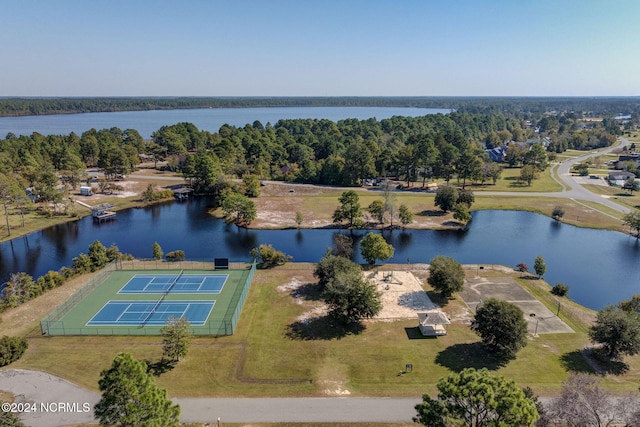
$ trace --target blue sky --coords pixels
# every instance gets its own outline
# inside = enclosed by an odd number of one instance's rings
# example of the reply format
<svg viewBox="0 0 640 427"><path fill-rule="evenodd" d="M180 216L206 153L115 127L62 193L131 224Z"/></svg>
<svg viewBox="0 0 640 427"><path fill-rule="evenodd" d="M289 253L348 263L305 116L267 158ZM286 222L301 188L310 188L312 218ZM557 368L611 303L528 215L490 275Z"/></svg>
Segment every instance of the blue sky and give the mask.
<svg viewBox="0 0 640 427"><path fill-rule="evenodd" d="M0 96L640 96L640 0L417 0L413 1L343 0L228 0L175 0L0 0Z"/></svg>

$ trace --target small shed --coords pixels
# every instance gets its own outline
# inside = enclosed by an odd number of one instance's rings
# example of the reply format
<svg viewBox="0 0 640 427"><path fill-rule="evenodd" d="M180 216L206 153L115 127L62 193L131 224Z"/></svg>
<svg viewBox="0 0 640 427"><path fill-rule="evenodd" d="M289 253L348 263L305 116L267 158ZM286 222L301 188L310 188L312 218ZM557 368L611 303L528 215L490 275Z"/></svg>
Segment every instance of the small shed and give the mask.
<svg viewBox="0 0 640 427"><path fill-rule="evenodd" d="M85 196L92 196L93 194L92 187L86 186L81 186L80 189L80 195Z"/></svg>
<svg viewBox="0 0 640 427"><path fill-rule="evenodd" d="M444 325L450 324L450 321L446 314L441 311L432 310L427 312L418 313L419 323L419 328L423 336L442 336L447 334Z"/></svg>

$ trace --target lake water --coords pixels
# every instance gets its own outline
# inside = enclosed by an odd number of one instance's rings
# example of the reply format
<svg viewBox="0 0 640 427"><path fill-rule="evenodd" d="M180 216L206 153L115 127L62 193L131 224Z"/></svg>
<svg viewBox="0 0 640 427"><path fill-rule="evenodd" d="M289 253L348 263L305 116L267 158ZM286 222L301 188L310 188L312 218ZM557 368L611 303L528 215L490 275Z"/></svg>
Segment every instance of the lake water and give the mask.
<svg viewBox="0 0 640 427"><path fill-rule="evenodd" d="M383 107L275 107L273 108L234 108L174 110L165 110L72 114L17 117L0 117L0 138L4 138L10 131L16 135L31 135L34 131L44 135L55 134L69 135L72 131L79 135L90 129L108 129L114 127L137 130L143 138L150 138L152 133L164 125L170 125L181 122L190 122L201 130L217 132L223 124L227 124L240 127L258 120L265 126L269 121L273 125L281 119L315 118L336 121L349 118L364 119L375 118L379 120L396 116L406 116L413 117L441 113L445 114L451 111L446 109Z"/></svg>
<svg viewBox="0 0 640 427"><path fill-rule="evenodd" d="M546 280L550 283L562 282L570 287L569 296L586 307L598 309L609 303L616 303L640 292L640 241L620 233L598 230L581 229L556 222L544 216L523 212L499 211L483 211L474 213L473 225L466 231L441 231L425 230L384 232L384 237L397 248L391 263L426 263L437 255L448 255L465 264L498 264L513 266L523 261L532 267L536 255L544 256L547 264ZM184 204L170 203L143 209L134 209L118 213L117 222L95 225L90 218L53 227L0 245L0 284L15 272L26 272L36 277L71 263L72 258L87 250L88 245L97 239L106 245L117 244L122 251L138 257L151 257L153 241L158 241L166 252L182 248L189 258L227 257L236 260L246 260L251 249L262 243L271 243L278 249L294 256L294 261L316 262L331 245L336 230L259 230L239 230L207 215L207 199L196 199ZM418 116L437 113L448 113L448 110L389 107L308 107L294 108L202 109L80 114L0 118L0 134L3 138L9 131L18 135L81 133L92 128L101 129L115 127L137 129L145 139L162 126L182 122L192 122L200 129L217 132L222 124L241 126L256 121L275 124L279 119L310 118L323 118L335 121L347 118L367 119L373 117L380 119L397 116ZM363 262L356 249L356 261ZM356 232L355 237L362 237L365 232Z"/></svg>
<svg viewBox="0 0 640 427"><path fill-rule="evenodd" d="M396 248L393 263L427 263L436 255L447 255L464 264L500 264L512 267L524 261L532 268L536 255L544 256L547 266L546 280L552 284L560 282L570 286L569 297L590 308L598 309L607 304L618 302L640 292L640 271L637 267L640 259L640 243L638 239L615 232L580 228L558 223L545 216L519 211L480 211L474 213L470 228L465 231L445 231L421 230L384 232L384 237ZM332 244L333 234L346 231L323 229L301 230L252 230L238 229L208 215L209 200L199 197L186 203L171 203L119 212L115 222L98 225L93 223L90 217L74 222L56 226L0 245L0 277L4 283L12 272L24 271L36 277L71 263L72 258L87 250L89 244L97 239L107 246L116 243L121 251L142 258L151 258L153 242L157 241L165 252L179 249L184 250L188 258L228 257L233 260L248 260L250 250L263 242L294 256L294 261L317 262ZM354 234L358 241L366 232L359 231ZM363 262L356 248L356 262Z"/></svg>

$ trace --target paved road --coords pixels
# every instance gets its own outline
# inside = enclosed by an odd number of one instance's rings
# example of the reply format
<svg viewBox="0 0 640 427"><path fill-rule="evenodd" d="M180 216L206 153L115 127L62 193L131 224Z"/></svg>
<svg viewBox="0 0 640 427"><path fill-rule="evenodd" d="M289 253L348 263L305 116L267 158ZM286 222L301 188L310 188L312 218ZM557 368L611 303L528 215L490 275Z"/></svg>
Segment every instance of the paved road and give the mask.
<svg viewBox="0 0 640 427"><path fill-rule="evenodd" d="M221 421L245 423L266 422L410 422L415 413L414 407L422 399L417 398L182 398L173 400L181 406L181 422L216 422L219 416ZM18 405L27 404L32 412L21 413L20 417L26 425L33 427L54 427L65 425L96 422L93 416L93 408L99 400L99 395L60 378L43 372L17 369L0 370L0 390L9 391L15 395L15 401Z"/></svg>
<svg viewBox="0 0 640 427"><path fill-rule="evenodd" d="M632 210L619 204L605 196L594 193L583 187L570 172L573 166L578 163L583 162L589 158L609 153L624 146L629 144L628 140L619 137L619 144L617 143L612 146L571 159L561 163L555 166L555 173L552 174L553 179L561 185L564 190L556 192L499 192L485 191L476 193L479 196L502 196L525 197L545 197L568 198L580 203L580 201L588 201L601 204L621 213L627 213ZM265 181L271 184L278 185L291 184L280 181ZM335 189L353 190L353 187L329 187ZM295 184L298 186L319 187L317 185L309 184ZM401 193L404 190L396 190ZM606 212L601 213L608 215Z"/></svg>
<svg viewBox="0 0 640 427"><path fill-rule="evenodd" d="M216 422L219 416L221 421L246 423L257 422L410 422L415 413L414 407L421 399L417 398L239 398L186 398L174 399L181 407L181 422ZM26 425L36 427L55 427L64 425L95 422L92 411L99 399L99 395L53 375L37 371L8 369L0 371L0 389L13 393L18 404L28 403L31 410L20 415ZM563 186L563 191L550 193L483 192L482 195L498 195L560 197L597 202L621 212L629 212L627 208L587 190L571 177L570 170L573 165L588 158L611 151L620 146L616 146L594 153L590 153L562 163L557 167L555 179ZM622 145L626 145L628 141L621 139ZM182 180L173 177L166 180Z"/></svg>
<svg viewBox="0 0 640 427"><path fill-rule="evenodd" d="M583 162L589 158L608 153L616 149L618 149L628 144L626 139L620 138L621 143L598 151L589 153L563 162L556 166L555 173L552 173L552 177L563 187L563 191L554 192L477 192L477 196L503 196L526 197L545 197L568 198L580 203L580 200L593 202L601 204L621 213L627 213L632 210L621 205L603 195L596 194L583 187L574 176L571 175L570 171L573 166L578 163ZM608 215L606 212L601 213Z"/></svg>

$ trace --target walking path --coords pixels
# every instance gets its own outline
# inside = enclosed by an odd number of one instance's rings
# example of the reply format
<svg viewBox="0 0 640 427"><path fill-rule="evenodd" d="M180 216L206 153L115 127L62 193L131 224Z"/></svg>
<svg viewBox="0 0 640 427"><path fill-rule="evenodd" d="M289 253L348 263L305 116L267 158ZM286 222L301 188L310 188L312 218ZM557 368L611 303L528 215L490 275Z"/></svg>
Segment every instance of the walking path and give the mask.
<svg viewBox="0 0 640 427"><path fill-rule="evenodd" d="M222 422L252 423L259 422L378 422L382 423L401 422L410 422L416 413L414 406L422 400L418 398L178 398L172 400L181 406L181 422L216 423L219 417ZM73 384L63 379L43 372L17 369L0 370L0 389L14 393L17 408L27 406L29 411L19 415L25 424L32 427L55 427L66 425L97 422L93 416L93 409L100 398L98 394Z"/></svg>

